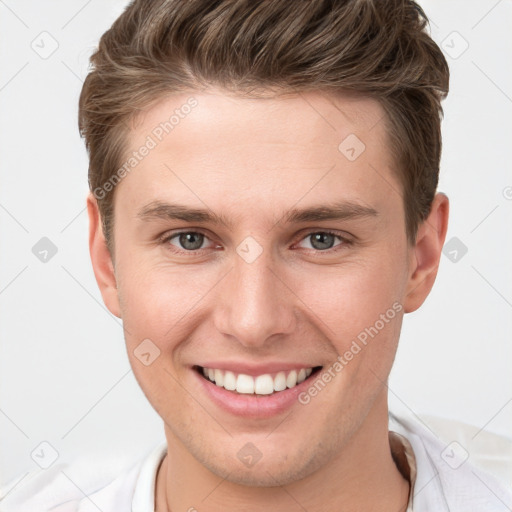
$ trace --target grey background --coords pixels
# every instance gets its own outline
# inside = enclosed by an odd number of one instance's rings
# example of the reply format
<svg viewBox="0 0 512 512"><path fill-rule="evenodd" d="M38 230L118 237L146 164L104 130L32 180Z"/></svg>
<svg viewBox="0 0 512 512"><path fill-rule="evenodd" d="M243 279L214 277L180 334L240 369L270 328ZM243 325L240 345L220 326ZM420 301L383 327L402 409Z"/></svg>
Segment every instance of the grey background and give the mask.
<svg viewBox="0 0 512 512"><path fill-rule="evenodd" d="M34 454L43 449L63 463L78 457L92 457L95 451L117 454L119 461L139 456L164 439L162 422L147 402L131 372L125 350L120 321L105 309L94 279L88 253L85 202L87 191L87 157L77 129L77 100L90 55L98 39L120 13L126 2L118 0L0 1L0 464L0 486L38 467ZM391 399L397 409L457 419L496 433L512 433L511 311L512 305L512 240L510 235L512 215L512 107L511 36L512 2L504 0L433 0L420 2L431 19L432 35L443 47L451 68L451 90L445 108L444 141L440 189L451 198L451 216L445 251L434 290L421 309L405 318L398 355L389 383Z"/></svg>

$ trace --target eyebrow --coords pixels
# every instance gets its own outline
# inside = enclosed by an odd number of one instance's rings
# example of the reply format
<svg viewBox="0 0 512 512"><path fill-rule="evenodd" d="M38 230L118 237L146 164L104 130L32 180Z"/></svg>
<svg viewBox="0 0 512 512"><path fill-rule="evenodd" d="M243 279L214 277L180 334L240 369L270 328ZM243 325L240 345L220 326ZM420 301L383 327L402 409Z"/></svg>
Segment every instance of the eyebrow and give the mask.
<svg viewBox="0 0 512 512"><path fill-rule="evenodd" d="M314 206L301 209L294 208L285 213L282 217L286 223L294 224L314 221L337 220L348 220L372 217L378 216L378 212L374 208L350 201L344 201L331 204ZM141 208L136 216L143 221L160 220L178 220L193 223L210 223L214 225L223 225L231 229L232 224L223 214L214 214L211 210L191 207L175 203L170 203L159 201L154 201Z"/></svg>

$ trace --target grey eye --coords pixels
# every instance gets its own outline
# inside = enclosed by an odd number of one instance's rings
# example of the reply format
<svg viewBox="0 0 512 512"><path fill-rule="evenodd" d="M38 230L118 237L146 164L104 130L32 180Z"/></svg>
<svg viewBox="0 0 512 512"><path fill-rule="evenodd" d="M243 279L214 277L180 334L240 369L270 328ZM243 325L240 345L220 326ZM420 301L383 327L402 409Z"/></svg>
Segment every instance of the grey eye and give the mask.
<svg viewBox="0 0 512 512"><path fill-rule="evenodd" d="M321 250L329 249L333 247L336 238L338 238L337 236L329 233L323 232L317 232L319 233L310 234L307 238L311 239L311 244L314 249Z"/></svg>
<svg viewBox="0 0 512 512"><path fill-rule="evenodd" d="M178 239L180 246L184 249L192 251L200 249L204 241L205 236L203 234L195 232L186 232L177 234L174 238L179 237Z"/></svg>

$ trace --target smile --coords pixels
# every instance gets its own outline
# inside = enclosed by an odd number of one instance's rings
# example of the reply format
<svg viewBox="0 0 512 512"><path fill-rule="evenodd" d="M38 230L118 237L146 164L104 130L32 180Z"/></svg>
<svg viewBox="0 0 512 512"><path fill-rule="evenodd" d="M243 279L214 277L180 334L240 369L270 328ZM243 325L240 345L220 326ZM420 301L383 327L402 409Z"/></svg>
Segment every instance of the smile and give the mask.
<svg viewBox="0 0 512 512"><path fill-rule="evenodd" d="M206 379L220 387L228 391L235 392L239 394L252 395L270 395L294 388L310 377L314 373L322 367L313 367L289 370L290 371L280 371L276 373L267 373L255 376L218 369L197 366L197 371Z"/></svg>

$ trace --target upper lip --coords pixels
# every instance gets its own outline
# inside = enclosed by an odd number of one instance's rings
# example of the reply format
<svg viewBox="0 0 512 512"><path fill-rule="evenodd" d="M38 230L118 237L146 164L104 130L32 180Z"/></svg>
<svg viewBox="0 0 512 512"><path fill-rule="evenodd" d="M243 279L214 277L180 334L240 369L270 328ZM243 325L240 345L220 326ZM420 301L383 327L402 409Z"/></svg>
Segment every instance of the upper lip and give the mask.
<svg viewBox="0 0 512 512"><path fill-rule="evenodd" d="M226 371L230 371L236 374L244 374L254 376L276 373L282 371L286 372L290 371L317 367L322 365L317 365L309 363L293 362L280 362L274 361L266 363L254 364L241 361L237 362L232 361L228 362L218 361L206 361L196 365L204 368L215 369Z"/></svg>

